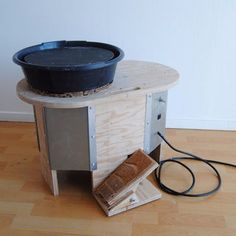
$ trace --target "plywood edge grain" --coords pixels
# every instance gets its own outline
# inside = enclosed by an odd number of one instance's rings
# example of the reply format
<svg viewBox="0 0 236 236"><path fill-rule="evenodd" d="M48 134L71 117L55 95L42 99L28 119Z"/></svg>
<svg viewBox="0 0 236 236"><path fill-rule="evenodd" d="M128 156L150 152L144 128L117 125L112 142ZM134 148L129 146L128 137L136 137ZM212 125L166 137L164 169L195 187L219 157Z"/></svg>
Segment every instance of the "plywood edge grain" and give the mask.
<svg viewBox="0 0 236 236"><path fill-rule="evenodd" d="M98 102L102 99L110 99L110 97L117 96L123 94L143 94L160 92L165 91L174 86L177 82L179 78L179 75L177 71L169 67L156 63L151 62L135 61L124 61L118 64L115 76L114 81L109 88L102 90L97 93L86 96L75 96L70 98L52 97L38 94L32 91L29 87L25 79L21 80L17 85L17 94L19 98L28 103L35 105L41 104L46 107L55 108L74 108L87 106L92 105L95 101Z"/></svg>

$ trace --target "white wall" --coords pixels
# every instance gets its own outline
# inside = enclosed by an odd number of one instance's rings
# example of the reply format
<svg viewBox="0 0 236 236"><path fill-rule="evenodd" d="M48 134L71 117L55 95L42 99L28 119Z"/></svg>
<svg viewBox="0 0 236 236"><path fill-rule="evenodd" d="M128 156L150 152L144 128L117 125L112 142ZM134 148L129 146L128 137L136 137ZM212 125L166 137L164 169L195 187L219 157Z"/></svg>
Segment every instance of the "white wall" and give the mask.
<svg viewBox="0 0 236 236"><path fill-rule="evenodd" d="M19 67L12 62L12 55L17 51L25 47L46 41L63 39L70 40L88 40L108 42L117 45L125 51L126 59L133 59L155 61L172 67L178 70L181 76L179 85L170 90L167 123L168 127L200 128L236 130L236 0L98 0L42 0L38 1L30 0L0 0L0 87L0 120L32 120L32 111L30 105L25 104L18 99L15 94L16 83L21 79L23 75Z"/></svg>

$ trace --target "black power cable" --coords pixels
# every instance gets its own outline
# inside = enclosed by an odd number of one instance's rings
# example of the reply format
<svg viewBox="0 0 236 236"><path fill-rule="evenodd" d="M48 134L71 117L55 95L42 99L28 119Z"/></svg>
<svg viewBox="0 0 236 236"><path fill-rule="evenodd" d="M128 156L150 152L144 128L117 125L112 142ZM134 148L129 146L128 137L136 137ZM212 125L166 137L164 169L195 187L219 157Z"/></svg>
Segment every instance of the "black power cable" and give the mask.
<svg viewBox="0 0 236 236"><path fill-rule="evenodd" d="M168 146L175 151L182 154L186 155L188 156L178 157L174 157L160 161L159 166L156 170L155 174L156 180L160 188L165 192L169 194L178 196L197 197L202 197L210 195L218 191L222 183L220 174L218 171L211 163L225 165L236 168L236 165L219 161L211 160L204 159L191 153L186 152L178 149L171 145L166 139L160 132L156 132ZM191 160L198 161L202 162L211 167L211 168L215 174L218 181L216 187L211 190L207 192L193 194L189 192L194 188L195 184L195 176L193 172L187 165L182 163L181 160ZM162 183L161 177L162 169L163 165L168 162L173 162L182 166L189 172L192 178L192 182L190 186L185 190L181 192L179 192L169 187Z"/></svg>

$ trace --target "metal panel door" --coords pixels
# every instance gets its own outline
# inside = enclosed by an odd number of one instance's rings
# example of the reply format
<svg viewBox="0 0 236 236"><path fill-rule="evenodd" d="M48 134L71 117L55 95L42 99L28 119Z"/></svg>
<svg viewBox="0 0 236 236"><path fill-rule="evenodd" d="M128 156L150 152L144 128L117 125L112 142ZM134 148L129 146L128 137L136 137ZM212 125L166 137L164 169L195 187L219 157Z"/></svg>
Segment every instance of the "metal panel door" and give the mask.
<svg viewBox="0 0 236 236"><path fill-rule="evenodd" d="M96 170L96 152L95 129L95 114L92 107L82 107L84 108L68 109L61 109L45 108L45 112L46 132L48 144L48 150L50 161L51 169L58 170Z"/></svg>

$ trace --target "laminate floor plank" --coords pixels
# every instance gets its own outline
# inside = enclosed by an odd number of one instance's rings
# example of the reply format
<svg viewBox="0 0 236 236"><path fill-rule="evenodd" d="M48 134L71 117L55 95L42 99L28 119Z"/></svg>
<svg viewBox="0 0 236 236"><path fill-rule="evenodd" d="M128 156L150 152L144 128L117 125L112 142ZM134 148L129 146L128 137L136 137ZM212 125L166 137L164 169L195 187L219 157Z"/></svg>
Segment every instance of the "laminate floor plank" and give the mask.
<svg viewBox="0 0 236 236"><path fill-rule="evenodd" d="M52 196L51 192L41 176L39 156L36 140L34 123L6 122L0 122L0 235L8 236L57 236L88 235L92 236L101 235L130 235L134 236L155 235L170 236L174 235L191 236L199 235L204 236L236 236L236 169L229 167L215 165L222 175L222 186L219 192L209 197L199 198L174 197L162 192L162 199L112 217L107 217L92 196L90 191L89 180L77 173L62 178L60 184L60 195L56 197ZM208 159L222 160L236 164L236 132L199 130L167 129L166 136L171 143L178 148L195 153ZM163 181L176 189L184 189L190 182L189 176L181 167L168 164L163 169ZM212 172L201 164L186 160L187 165L192 165L198 181L195 192L209 189L216 184L216 180ZM168 158L175 153L163 145L163 158ZM156 186L153 173L147 178Z"/></svg>

